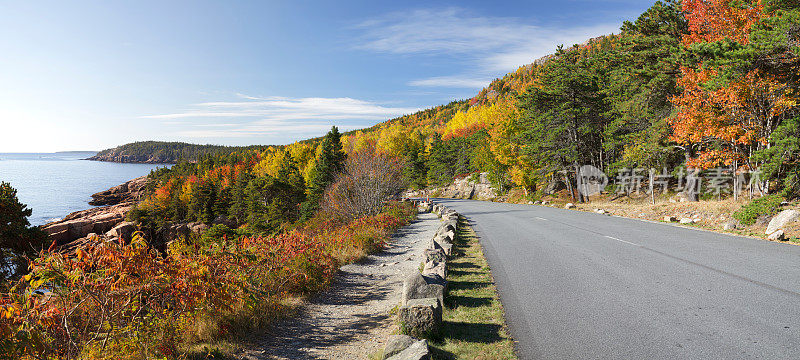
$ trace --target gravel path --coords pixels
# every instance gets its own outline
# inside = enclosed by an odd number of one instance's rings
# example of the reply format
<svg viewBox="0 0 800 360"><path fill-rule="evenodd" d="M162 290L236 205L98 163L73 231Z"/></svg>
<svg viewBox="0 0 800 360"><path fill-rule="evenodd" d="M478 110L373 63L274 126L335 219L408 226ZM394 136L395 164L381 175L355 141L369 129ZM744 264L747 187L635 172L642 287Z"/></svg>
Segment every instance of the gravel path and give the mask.
<svg viewBox="0 0 800 360"><path fill-rule="evenodd" d="M240 359L254 360L261 359L367 359L368 355L382 348L387 338L396 328L390 313L400 302L403 276L411 271L418 269L427 241L432 238L439 224L439 220L433 213L419 214L417 220L396 232L386 250L371 256L361 262L341 267L331 289L311 299L303 305L298 316L279 321L272 328L271 334L254 342L254 346L238 355Z"/></svg>

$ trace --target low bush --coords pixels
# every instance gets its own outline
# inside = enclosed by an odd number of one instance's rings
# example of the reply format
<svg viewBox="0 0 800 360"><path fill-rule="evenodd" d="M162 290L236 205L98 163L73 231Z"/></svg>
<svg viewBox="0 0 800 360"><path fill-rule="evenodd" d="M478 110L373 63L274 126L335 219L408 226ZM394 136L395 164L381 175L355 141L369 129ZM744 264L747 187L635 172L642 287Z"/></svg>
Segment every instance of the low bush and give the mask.
<svg viewBox="0 0 800 360"><path fill-rule="evenodd" d="M772 216L776 214L780 211L782 201L785 199L779 195L775 194L773 195L769 195L754 199L747 204L742 206L738 211L734 212L733 217L745 225L753 225L760 216Z"/></svg>

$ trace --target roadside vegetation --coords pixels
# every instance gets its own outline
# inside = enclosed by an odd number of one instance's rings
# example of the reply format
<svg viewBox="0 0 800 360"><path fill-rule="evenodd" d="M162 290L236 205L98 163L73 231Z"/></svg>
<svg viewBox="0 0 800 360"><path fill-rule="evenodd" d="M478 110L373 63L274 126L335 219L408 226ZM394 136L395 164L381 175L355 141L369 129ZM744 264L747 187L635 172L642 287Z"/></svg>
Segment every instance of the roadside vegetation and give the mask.
<svg viewBox="0 0 800 360"><path fill-rule="evenodd" d="M448 264L450 270L447 276L449 291L445 299L442 334L441 338L431 342L433 359L516 359L513 342L506 327L503 309L498 296L488 264L483 254L479 240L467 221L462 218L454 242L454 252L459 253Z"/></svg>

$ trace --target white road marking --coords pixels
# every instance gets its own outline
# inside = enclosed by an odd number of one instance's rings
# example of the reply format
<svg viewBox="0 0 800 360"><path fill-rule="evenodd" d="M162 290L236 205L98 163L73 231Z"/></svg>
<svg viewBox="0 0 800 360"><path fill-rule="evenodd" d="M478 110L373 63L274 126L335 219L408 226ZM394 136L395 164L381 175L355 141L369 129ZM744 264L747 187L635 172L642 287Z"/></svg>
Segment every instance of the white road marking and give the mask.
<svg viewBox="0 0 800 360"><path fill-rule="evenodd" d="M547 219L539 217L534 217L539 220L547 221Z"/></svg>
<svg viewBox="0 0 800 360"><path fill-rule="evenodd" d="M641 246L638 244L623 240L614 237L608 236L603 236L605 237L614 240L618 241L632 245L637 246Z"/></svg>

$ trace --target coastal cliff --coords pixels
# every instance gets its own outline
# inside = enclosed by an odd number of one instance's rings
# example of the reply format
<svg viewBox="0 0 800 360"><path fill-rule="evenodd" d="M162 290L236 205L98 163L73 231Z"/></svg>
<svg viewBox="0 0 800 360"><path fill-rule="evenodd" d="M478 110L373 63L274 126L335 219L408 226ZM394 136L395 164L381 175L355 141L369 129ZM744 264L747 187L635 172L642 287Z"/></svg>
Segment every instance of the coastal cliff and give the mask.
<svg viewBox="0 0 800 360"><path fill-rule="evenodd" d="M127 215L135 206L143 195L148 181L147 176L142 176L131 180L119 185L92 195L92 200L88 203L97 207L71 213L62 219L40 226L43 230L55 244L59 251L69 252L81 245L99 241L108 241L129 240L138 227L132 222L125 221ZM196 222L192 223L176 223L154 234L154 245L162 245L173 239L195 233L200 233L208 229L208 225ZM214 220L214 224L237 225L223 217Z"/></svg>
<svg viewBox="0 0 800 360"><path fill-rule="evenodd" d="M93 200L89 202L89 205L95 206L114 205L134 201L138 201L142 194L147 184L147 176L142 176L106 190L92 195Z"/></svg>
<svg viewBox="0 0 800 360"><path fill-rule="evenodd" d="M88 237L92 234L104 235L110 238L116 238L123 235L129 235L133 230L133 225L124 221L127 214L134 206L142 194L147 183L147 176L142 176L93 195L89 205L106 205L99 207L73 212L60 220L48 223L41 227L58 246L63 246ZM120 224L125 225L123 229L119 228Z"/></svg>

